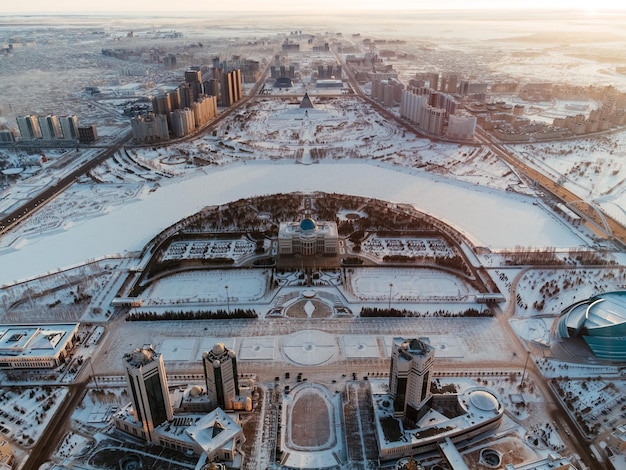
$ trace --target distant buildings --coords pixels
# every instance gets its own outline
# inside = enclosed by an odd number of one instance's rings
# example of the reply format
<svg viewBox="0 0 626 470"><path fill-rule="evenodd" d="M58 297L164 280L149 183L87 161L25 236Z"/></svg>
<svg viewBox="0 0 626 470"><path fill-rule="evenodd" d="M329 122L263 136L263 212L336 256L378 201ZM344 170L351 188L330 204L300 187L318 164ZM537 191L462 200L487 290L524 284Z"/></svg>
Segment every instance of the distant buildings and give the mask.
<svg viewBox="0 0 626 470"><path fill-rule="evenodd" d="M427 133L438 136L446 135L458 139L472 139L475 133L477 119L473 116L457 114L459 103L454 97L448 94L438 92L432 88L423 86L421 87L413 87L402 91L400 103L400 115L414 123L422 130ZM454 80L450 79L446 86L450 87ZM434 76L423 81L435 80Z"/></svg>
<svg viewBox="0 0 626 470"><path fill-rule="evenodd" d="M152 113L141 114L131 118L131 123L134 139L139 142L147 143L170 140L170 136L178 138L191 134L198 128L203 126L217 115L218 102L223 106L230 106L242 98L242 82L241 73L239 69L227 73L214 68L212 78L204 79L200 70L189 70L185 72L185 81L175 89L156 96L152 99Z"/></svg>
<svg viewBox="0 0 626 470"><path fill-rule="evenodd" d="M61 117L51 114L44 116L29 115L16 117L16 120L20 136L20 140L25 143L56 145L61 145L74 144L78 142L85 143L91 143L98 139L96 129L94 125L82 128L79 125L77 116L73 115ZM0 142L11 142L10 138L0 140ZM86 129L84 130L81 134L81 129Z"/></svg>
<svg viewBox="0 0 626 470"><path fill-rule="evenodd" d="M21 325L0 325L0 369L20 369L29 368L33 369L50 368L55 368L64 363L72 350L77 339L79 323L69 324Z"/></svg>
<svg viewBox="0 0 626 470"><path fill-rule="evenodd" d="M391 79L377 80L372 80L371 87L371 97L385 105L383 106L390 107L399 104L402 98L402 93L404 89L404 85L395 78L389 78Z"/></svg>
<svg viewBox="0 0 626 470"><path fill-rule="evenodd" d="M315 222L312 218L308 217L299 222L284 222L280 224L278 237L279 251L279 255L293 255L297 254L308 255L322 254L327 255L335 255L337 251L338 234L337 230L337 226L335 222Z"/></svg>

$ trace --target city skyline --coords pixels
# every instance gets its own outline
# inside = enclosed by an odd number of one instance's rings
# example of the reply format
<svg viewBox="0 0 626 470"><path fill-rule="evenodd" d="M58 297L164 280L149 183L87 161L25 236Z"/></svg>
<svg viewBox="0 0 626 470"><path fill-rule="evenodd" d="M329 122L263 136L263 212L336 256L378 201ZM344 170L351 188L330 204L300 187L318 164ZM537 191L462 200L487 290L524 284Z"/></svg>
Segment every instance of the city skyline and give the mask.
<svg viewBox="0 0 626 470"><path fill-rule="evenodd" d="M355 1L351 0L343 2L337 8L337 3L329 0L322 0L316 3L314 8L308 3L297 4L283 0L272 0L264 3L262 9L256 1L244 0L235 4L209 5L199 0L193 0L186 5L186 12L214 11L229 12L280 11L284 12L297 11L359 11L364 12L373 10L382 11L423 10L504 10L577 10L590 14L617 11L626 11L626 5L617 4L611 0L599 0L591 4L583 0L573 0L566 3L556 0L532 0L507 4L494 0L482 0L469 4L461 0L445 0L435 4L423 1L397 0L382 2L371 0ZM63 0L52 4L43 0L34 0L27 3L12 0L0 6L0 14L26 14L119 13L139 13L180 12L179 5L169 2L149 2L145 0L134 2L132 6L121 0L115 0L92 7L86 7L84 2L73 0Z"/></svg>

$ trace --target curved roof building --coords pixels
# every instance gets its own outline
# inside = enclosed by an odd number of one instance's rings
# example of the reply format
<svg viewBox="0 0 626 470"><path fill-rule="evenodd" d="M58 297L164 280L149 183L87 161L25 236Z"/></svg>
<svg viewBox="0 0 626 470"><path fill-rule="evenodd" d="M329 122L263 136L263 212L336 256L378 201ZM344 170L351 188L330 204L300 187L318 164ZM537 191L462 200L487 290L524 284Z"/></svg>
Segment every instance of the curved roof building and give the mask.
<svg viewBox="0 0 626 470"><path fill-rule="evenodd" d="M593 296L586 300L577 303L565 309L558 323L558 331L560 336L564 338L583 337L596 357L607 360L616 361L626 361L626 291L614 291Z"/></svg>

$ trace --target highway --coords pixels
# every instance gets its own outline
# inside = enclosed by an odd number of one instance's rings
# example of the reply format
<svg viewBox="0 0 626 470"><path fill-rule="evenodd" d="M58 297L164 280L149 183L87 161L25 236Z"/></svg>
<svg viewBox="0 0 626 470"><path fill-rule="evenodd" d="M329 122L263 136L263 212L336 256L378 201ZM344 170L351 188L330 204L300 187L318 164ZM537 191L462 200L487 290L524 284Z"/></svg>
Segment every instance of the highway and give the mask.
<svg viewBox="0 0 626 470"><path fill-rule="evenodd" d="M35 198L29 201L5 215L0 221L0 235L6 233L34 212L42 207L48 202L66 189L75 182L77 178L81 176L97 166L112 156L122 146L132 139L132 133L128 132L117 140L114 145L110 146L92 159L89 160L60 179L55 183L45 189Z"/></svg>
<svg viewBox="0 0 626 470"><path fill-rule="evenodd" d="M528 165L512 154L501 143L494 143L491 136L486 132L479 129L475 136L478 142L491 150L493 154L513 167L522 175L541 186L542 188L585 219L589 228L600 237L614 241L620 244L620 248L626 248L626 228L617 221L583 199L554 181L536 169ZM447 140L422 133L413 126L396 116L379 103L362 92L350 69L342 59L340 55L333 51L338 62L342 64L342 69L346 75L351 87L356 95L366 102L380 114L388 119L396 122L405 129L421 137L429 138L434 141L442 141L447 142Z"/></svg>
<svg viewBox="0 0 626 470"><path fill-rule="evenodd" d="M520 173L530 180L535 182L554 197L570 208L581 215L588 223L589 228L599 236L620 242L622 248L626 247L626 228L618 222L594 207L590 206L588 202L552 180L541 172L525 163L513 155L501 144L493 143L490 136L483 131L476 133L477 139L491 150L496 156L515 168Z"/></svg>
<svg viewBox="0 0 626 470"><path fill-rule="evenodd" d="M104 150L96 156L73 170L58 181L45 189L33 199L10 211L0 219L0 236L6 233L46 204L52 199L66 189L80 177L113 156L113 154L133 139L132 132L128 132L116 140L113 145L102 147ZM210 122L197 132L176 140L170 140L160 143L150 143L149 147L162 146L168 146L172 144L197 138L201 134L211 130L238 109L257 96L260 89L264 82L272 62L270 61L249 93L230 107L223 110Z"/></svg>

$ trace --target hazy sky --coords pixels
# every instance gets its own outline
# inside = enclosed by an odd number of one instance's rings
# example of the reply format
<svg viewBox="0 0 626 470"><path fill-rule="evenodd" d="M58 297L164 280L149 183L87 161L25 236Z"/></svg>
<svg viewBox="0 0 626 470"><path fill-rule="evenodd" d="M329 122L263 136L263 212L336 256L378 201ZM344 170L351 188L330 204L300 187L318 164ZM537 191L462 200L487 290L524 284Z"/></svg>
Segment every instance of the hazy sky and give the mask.
<svg viewBox="0 0 626 470"><path fill-rule="evenodd" d="M617 0L516 0L506 2L501 0L358 0L311 0L307 1L289 0L238 0L231 2L203 0L187 0L180 2L169 0L109 0L92 2L88 0L0 0L0 14L22 12L26 13L77 12L140 12L177 11L181 13L188 11L213 11L217 10L240 11L278 10L283 11L313 10L317 11L360 10L385 9L393 10L404 9L520 9L551 8L572 10L579 9L588 11L617 10L626 11L626 4Z"/></svg>

